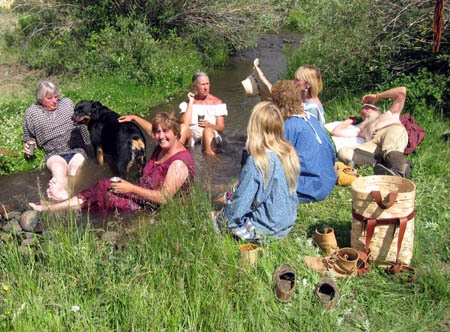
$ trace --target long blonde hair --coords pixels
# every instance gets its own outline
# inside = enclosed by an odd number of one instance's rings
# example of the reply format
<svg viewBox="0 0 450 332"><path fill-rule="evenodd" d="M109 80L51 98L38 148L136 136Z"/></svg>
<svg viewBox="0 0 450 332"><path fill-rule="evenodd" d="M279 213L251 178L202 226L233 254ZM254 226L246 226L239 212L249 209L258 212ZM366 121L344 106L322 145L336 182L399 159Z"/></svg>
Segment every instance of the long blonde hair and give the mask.
<svg viewBox="0 0 450 332"><path fill-rule="evenodd" d="M266 187L269 174L269 162L266 149L268 149L275 153L280 159L289 188L291 193L296 191L297 183L300 172L300 167L298 155L293 147L284 137L284 125L283 118L278 108L271 102L259 102L253 109L248 125L247 130L248 137L246 143L246 148L252 157L257 168L263 176Z"/></svg>

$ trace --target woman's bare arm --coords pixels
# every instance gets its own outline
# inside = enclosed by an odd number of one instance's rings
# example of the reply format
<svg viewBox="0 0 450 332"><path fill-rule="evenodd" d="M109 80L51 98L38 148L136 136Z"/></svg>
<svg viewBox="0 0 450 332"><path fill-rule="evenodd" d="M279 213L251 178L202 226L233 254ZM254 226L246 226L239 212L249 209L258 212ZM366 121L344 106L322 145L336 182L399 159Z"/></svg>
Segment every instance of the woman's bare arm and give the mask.
<svg viewBox="0 0 450 332"><path fill-rule="evenodd" d="M124 115L126 116L122 116L117 120L120 122L128 122L133 121L137 123L149 136L153 136L152 129L152 124L148 121L138 116L134 115Z"/></svg>
<svg viewBox="0 0 450 332"><path fill-rule="evenodd" d="M153 190L142 187L123 180L117 183L112 183L111 188L118 193L132 193L138 195L144 199L159 204L165 204L168 199L172 198L185 182L189 175L188 167L182 160L176 160L170 165L163 184L159 190Z"/></svg>

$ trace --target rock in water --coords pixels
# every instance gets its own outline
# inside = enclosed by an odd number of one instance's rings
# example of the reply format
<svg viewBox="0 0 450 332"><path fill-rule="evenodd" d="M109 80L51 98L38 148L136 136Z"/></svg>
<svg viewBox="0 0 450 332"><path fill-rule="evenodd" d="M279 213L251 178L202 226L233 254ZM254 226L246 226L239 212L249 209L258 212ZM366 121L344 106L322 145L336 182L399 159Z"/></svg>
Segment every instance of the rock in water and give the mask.
<svg viewBox="0 0 450 332"><path fill-rule="evenodd" d="M20 225L24 231L26 231L31 232L37 224L39 220L38 216L36 211L30 210L28 210L23 213L20 217Z"/></svg>

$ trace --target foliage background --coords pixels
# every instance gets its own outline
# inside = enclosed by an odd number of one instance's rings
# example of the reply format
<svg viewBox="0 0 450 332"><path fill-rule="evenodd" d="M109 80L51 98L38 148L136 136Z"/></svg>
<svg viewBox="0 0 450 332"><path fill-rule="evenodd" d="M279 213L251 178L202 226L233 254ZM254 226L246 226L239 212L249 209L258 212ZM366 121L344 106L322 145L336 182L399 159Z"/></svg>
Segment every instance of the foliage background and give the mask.
<svg viewBox="0 0 450 332"><path fill-rule="evenodd" d="M444 1L445 9L440 52L436 54L432 52L433 22L436 1L428 0L348 0L344 1L334 0L327 1L315 0L307 0L293 9L289 17L289 26L304 32L303 47L290 63L290 77L299 66L306 63L314 63L321 69L325 81L324 98L329 100L337 97L345 91L374 91L404 84L411 92L408 96L409 112L433 110L448 117L450 96L450 32L449 28L450 16L450 5L448 1Z"/></svg>

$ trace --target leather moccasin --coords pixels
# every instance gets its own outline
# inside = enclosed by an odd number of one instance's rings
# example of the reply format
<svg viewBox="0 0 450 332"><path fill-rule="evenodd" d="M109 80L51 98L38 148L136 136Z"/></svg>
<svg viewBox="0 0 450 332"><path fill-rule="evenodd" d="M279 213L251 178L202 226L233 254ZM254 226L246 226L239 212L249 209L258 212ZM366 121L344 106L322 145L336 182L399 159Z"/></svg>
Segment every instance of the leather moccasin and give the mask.
<svg viewBox="0 0 450 332"><path fill-rule="evenodd" d="M360 257L359 252L352 248L344 248L338 250L331 255L325 258L317 257L305 256L304 259L308 267L317 272L323 275L325 275L330 272L334 274L336 278L353 278L357 276L357 265Z"/></svg>
<svg viewBox="0 0 450 332"><path fill-rule="evenodd" d="M314 291L322 305L327 311L333 309L337 305L339 297L339 292L338 288L336 284L332 279L328 277L323 277L317 284Z"/></svg>
<svg viewBox="0 0 450 332"><path fill-rule="evenodd" d="M295 287L295 281L296 277L293 268L288 263L283 263L274 271L273 275L273 279L275 283L275 298L281 302L289 302Z"/></svg>
<svg viewBox="0 0 450 332"><path fill-rule="evenodd" d="M334 229L329 227L326 227L323 233L321 233L316 229L314 234L313 236L313 240L321 249L325 254L330 255L335 252L338 248L337 240L336 239Z"/></svg>

